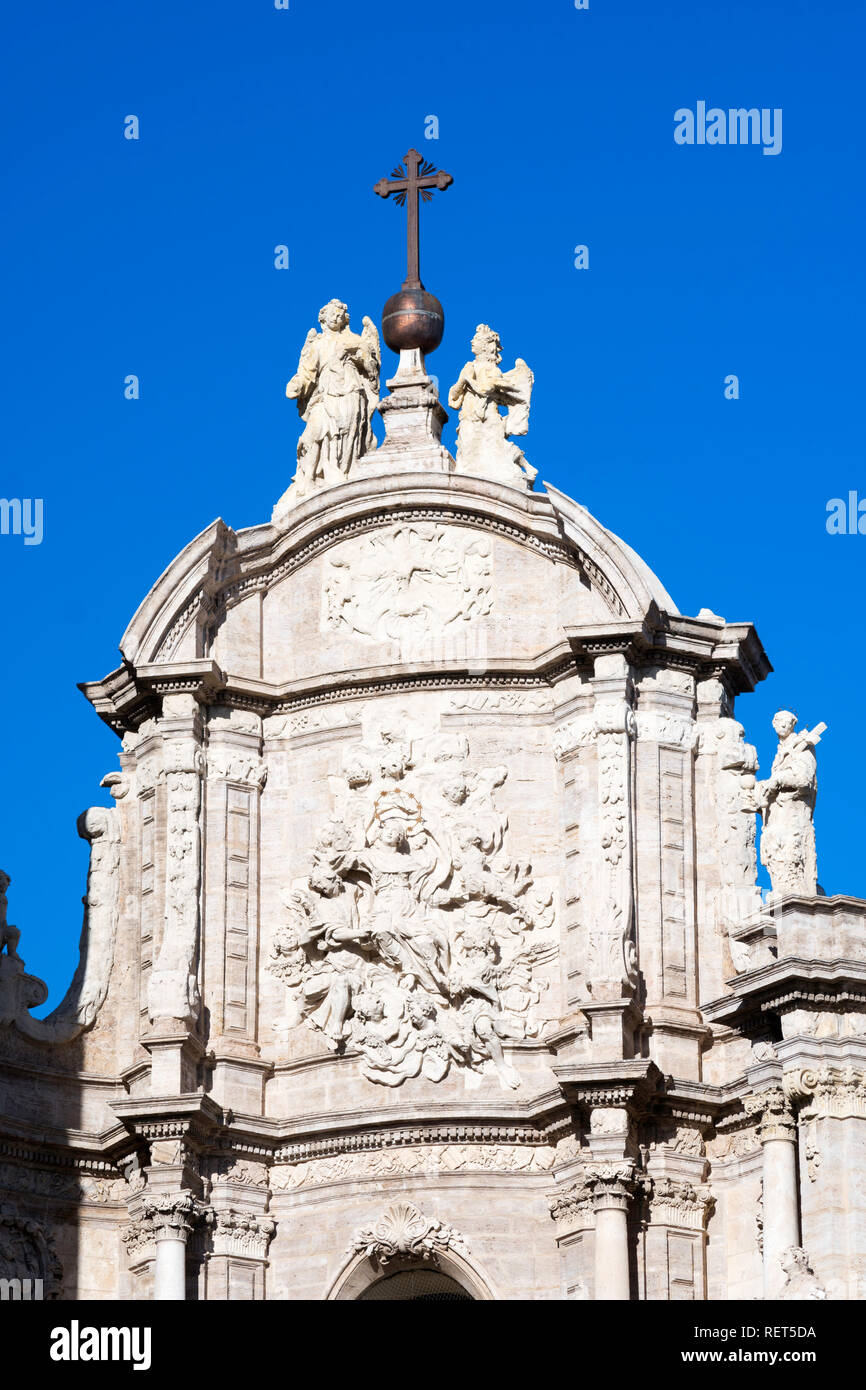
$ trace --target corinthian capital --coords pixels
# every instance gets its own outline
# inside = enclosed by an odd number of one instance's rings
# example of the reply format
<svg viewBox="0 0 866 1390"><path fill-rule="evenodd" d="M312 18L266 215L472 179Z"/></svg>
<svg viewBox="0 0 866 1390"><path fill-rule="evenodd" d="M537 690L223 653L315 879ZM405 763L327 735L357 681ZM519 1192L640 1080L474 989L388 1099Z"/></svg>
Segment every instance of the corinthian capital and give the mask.
<svg viewBox="0 0 866 1390"><path fill-rule="evenodd" d="M149 1229L156 1241L163 1239L180 1239L186 1241L199 1215L199 1208L194 1198L187 1192L175 1195L167 1195L154 1200L145 1202L142 1211L141 1224Z"/></svg>
<svg viewBox="0 0 866 1390"><path fill-rule="evenodd" d="M790 1103L798 1108L805 1119L829 1115L837 1118L866 1117L866 1073L850 1067L843 1070L826 1064L818 1067L786 1072L784 1078L784 1092Z"/></svg>
<svg viewBox="0 0 866 1390"><path fill-rule="evenodd" d="M793 1141L796 1136L796 1122L786 1094L781 1087L774 1087L745 1099L745 1107L747 1114L761 1116L757 1132L761 1143L779 1139Z"/></svg>
<svg viewBox="0 0 866 1390"><path fill-rule="evenodd" d="M592 1197L593 1206L596 1211L612 1208L623 1210L627 1210L630 1199L635 1189L635 1167L630 1161L616 1163L589 1165L585 1171L585 1180Z"/></svg>

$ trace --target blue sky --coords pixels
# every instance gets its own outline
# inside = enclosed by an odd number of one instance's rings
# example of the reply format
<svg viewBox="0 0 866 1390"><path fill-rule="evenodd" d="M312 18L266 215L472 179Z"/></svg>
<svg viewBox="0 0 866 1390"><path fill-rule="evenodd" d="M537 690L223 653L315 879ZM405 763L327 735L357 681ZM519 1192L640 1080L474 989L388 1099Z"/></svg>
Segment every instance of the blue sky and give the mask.
<svg viewBox="0 0 866 1390"><path fill-rule="evenodd" d="M117 741L75 688L118 665L118 639L148 587L183 545L218 515L236 528L264 521L291 477L299 422L283 391L320 304L335 294L374 319L404 276L404 215L371 192L413 143L455 179L422 214L422 276L447 309L446 338L428 366L447 385L456 378L476 323L486 320L500 331L507 365L523 355L537 375L527 455L543 477L574 496L647 558L685 613L707 606L731 620L754 620L776 673L737 709L767 775L775 741L769 719L782 706L830 726L819 751L819 874L826 891L866 894L861 808L866 762L859 715L866 662L861 635L866 536L828 536L826 501L866 487L864 448L862 7L833 0L668 4L559 0L439 0L438 4L296 0L280 11L268 0L66 4L45 0L6 14L0 112L8 172L2 235L6 336L1 496L44 499L43 544L0 535L4 604L2 706L5 772L0 863L12 876L9 917L22 928L22 955L59 998L75 965L87 855L74 823L84 806L108 800L98 780L116 765ZM768 158L759 147L676 145L673 112L697 105L783 109L783 151ZM274 269L274 246L289 245L290 269ZM139 116L140 140L123 139L126 115ZM140 377L140 400L124 399L124 377ZM589 246L589 270L574 269L575 245ZM424 141L426 116L439 117L439 140ZM740 399L724 399L727 375L739 376Z"/></svg>

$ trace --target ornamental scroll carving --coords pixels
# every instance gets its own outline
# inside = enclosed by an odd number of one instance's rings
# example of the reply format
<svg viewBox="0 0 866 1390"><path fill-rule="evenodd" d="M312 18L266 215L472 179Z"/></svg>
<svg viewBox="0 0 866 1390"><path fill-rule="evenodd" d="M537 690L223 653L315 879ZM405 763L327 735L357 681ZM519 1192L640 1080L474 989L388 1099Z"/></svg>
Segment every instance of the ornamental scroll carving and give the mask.
<svg viewBox="0 0 866 1390"><path fill-rule="evenodd" d="M468 1253L464 1240L454 1228L439 1220L428 1217L410 1202L397 1202L388 1208L371 1228L358 1230L348 1248L348 1254L365 1256L383 1269L396 1258L420 1259L437 1266L441 1254L453 1252L463 1255Z"/></svg>
<svg viewBox="0 0 866 1390"><path fill-rule="evenodd" d="M28 1037L55 1044L70 1042L93 1025L107 995L114 957L119 907L120 826L117 809L97 806L83 812L77 821L78 834L90 844L91 852L87 880L79 962L68 990L58 1007L45 1019L33 1019L28 1011L44 1002L48 992L43 982L24 973L24 963L16 951L21 932L6 922L6 891L11 879L0 871L0 938L7 947L0 966L0 1018L13 1023Z"/></svg>
<svg viewBox="0 0 866 1390"><path fill-rule="evenodd" d="M592 900L600 906L596 919L587 926L587 986L596 1001L632 994L638 982L637 954L634 938L631 869L630 790L631 744L636 732L635 717L628 705L623 702L598 708L595 716L598 768L599 819L602 862L594 867L595 888Z"/></svg>
<svg viewBox="0 0 866 1390"><path fill-rule="evenodd" d="M503 1043L538 1035L545 1021L538 1009L548 985L542 970L557 954L552 893L533 880L531 865L509 856L507 816L496 806L496 793L507 780L508 768L482 766L471 755L468 740L460 735L411 733L400 721L377 729L366 744L347 749L334 817L318 831L309 875L287 893L287 917L274 934L268 966L289 990L289 1010L284 1027L306 1022L334 1052L358 1051L367 1080L393 1087L420 1075L433 1082L443 1079L453 1064L483 1072L490 1064L505 1087L518 1087L520 1077L504 1057Z"/></svg>
<svg viewBox="0 0 866 1390"><path fill-rule="evenodd" d="M86 894L83 900L84 918L80 943L80 960L68 991L58 1008L40 1024L37 1036L53 1042L68 1042L92 1025L106 998L114 957L119 905L120 826L117 809L96 806L82 813L77 822L78 834L91 845Z"/></svg>
<svg viewBox="0 0 866 1390"><path fill-rule="evenodd" d="M167 799L167 850L168 858L165 917L162 945L148 986L148 1010L151 1023L158 1019L175 1019L193 1027L199 1015L201 1004L196 974L198 944L201 855L200 807L204 753L192 739L166 740L164 775Z"/></svg>
<svg viewBox="0 0 866 1390"><path fill-rule="evenodd" d="M372 642L400 641L404 643L423 640L492 611L492 558L490 538L432 522L417 521L397 524L351 541L338 548L324 565L322 631L346 631Z"/></svg>

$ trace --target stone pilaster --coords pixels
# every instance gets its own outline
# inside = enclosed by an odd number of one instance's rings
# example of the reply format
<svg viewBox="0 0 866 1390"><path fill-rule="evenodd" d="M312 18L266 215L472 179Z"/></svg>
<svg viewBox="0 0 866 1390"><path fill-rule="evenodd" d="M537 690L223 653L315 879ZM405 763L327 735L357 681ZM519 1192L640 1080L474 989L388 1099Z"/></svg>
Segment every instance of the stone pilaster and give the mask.
<svg viewBox="0 0 866 1390"><path fill-rule="evenodd" d="M634 744L636 801L641 809L635 828L637 915L640 931L641 971L646 984L645 1029L651 1030L653 1055L662 1069L687 1079L700 1080L700 1053L706 1031L697 1009L694 833L694 679L690 672L653 666L643 673L637 686L636 739Z"/></svg>
<svg viewBox="0 0 866 1390"><path fill-rule="evenodd" d="M826 1058L785 1072L784 1092L797 1111L801 1181L802 1244L830 1298L861 1301L866 1294L866 1187L862 1178L866 1168L866 1072L862 1058L831 1060ZM863 1043L857 1038L855 1046L859 1052ZM855 1051L850 1041L845 1051Z"/></svg>
<svg viewBox="0 0 866 1390"><path fill-rule="evenodd" d="M761 894L757 884L755 785L757 758L755 747L745 741L743 726L733 718L733 701L722 678L713 677L698 682L695 754L695 820L697 859L697 904L700 950L698 977L704 999L720 995L726 981L735 973L759 962L748 942L740 940L737 933L761 913Z"/></svg>
<svg viewBox="0 0 866 1390"><path fill-rule="evenodd" d="M212 1247L207 1257L206 1296L210 1299L241 1301L264 1300L266 1293L267 1251L276 1229L275 1222L265 1215L248 1211L222 1208L207 1211L205 1220L210 1232Z"/></svg>
<svg viewBox="0 0 866 1390"><path fill-rule="evenodd" d="M634 1001L638 976L634 926L633 861L633 769L632 746L635 732L631 670L626 658L618 653L595 657L592 685L594 698L593 718L597 763L597 810L596 837L590 873L592 884L587 903L586 978L587 999L581 1006L590 1023L592 1056L596 1061L635 1057L638 1016Z"/></svg>
<svg viewBox="0 0 866 1390"><path fill-rule="evenodd" d="M595 1218L591 1189L582 1178L557 1192L550 1200L550 1210L555 1223L557 1245L560 1253L562 1294L565 1299L585 1301L594 1295L595 1268L594 1264Z"/></svg>
<svg viewBox="0 0 866 1390"><path fill-rule="evenodd" d="M680 1173L646 1178L644 1190L647 1219L644 1239L645 1298L664 1300L704 1300L707 1295L706 1260L707 1225L714 1206L714 1197L695 1174ZM695 1168L705 1169L706 1164L701 1160Z"/></svg>
<svg viewBox="0 0 866 1390"><path fill-rule="evenodd" d="M206 918L203 924L204 951L203 982L210 1019L209 1041L213 1056L213 1097L246 1113L262 1113L264 1067L258 1053L256 996L259 936L260 802L267 772L261 757L261 721L258 715L215 707L209 715L205 792L205 848Z"/></svg>
<svg viewBox="0 0 866 1390"><path fill-rule="evenodd" d="M152 1058L151 1091L153 1095L176 1095L195 1089L194 1051L188 1041L195 1035L201 1008L198 979L200 932L201 858L201 791L203 766L201 709L192 693L166 696L158 729L162 736L162 778L165 790L165 876L164 909L161 937L149 980L147 997L150 1032L143 1040Z"/></svg>

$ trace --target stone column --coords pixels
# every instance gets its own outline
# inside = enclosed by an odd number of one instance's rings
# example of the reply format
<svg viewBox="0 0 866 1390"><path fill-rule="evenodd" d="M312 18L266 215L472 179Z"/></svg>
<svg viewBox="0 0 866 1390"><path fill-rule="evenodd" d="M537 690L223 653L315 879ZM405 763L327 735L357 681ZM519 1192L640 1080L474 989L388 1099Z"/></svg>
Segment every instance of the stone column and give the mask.
<svg viewBox="0 0 866 1390"><path fill-rule="evenodd" d="M763 1113L758 1132L763 1152L763 1249L764 1299L777 1299L785 1280L780 1257L786 1249L800 1246L800 1234L796 1123L781 1088L774 1088L757 1098Z"/></svg>
<svg viewBox="0 0 866 1390"><path fill-rule="evenodd" d="M587 1185L591 1191L596 1223L595 1244L595 1300L627 1301L631 1298L628 1234L628 1210L634 1186L632 1164L626 1163L615 1166L591 1167L587 1170Z"/></svg>
<svg viewBox="0 0 866 1390"><path fill-rule="evenodd" d="M144 1220L152 1227L155 1244L154 1301L179 1301L186 1299L186 1247L196 1214L196 1205L193 1198L187 1194L178 1194L144 1206Z"/></svg>

